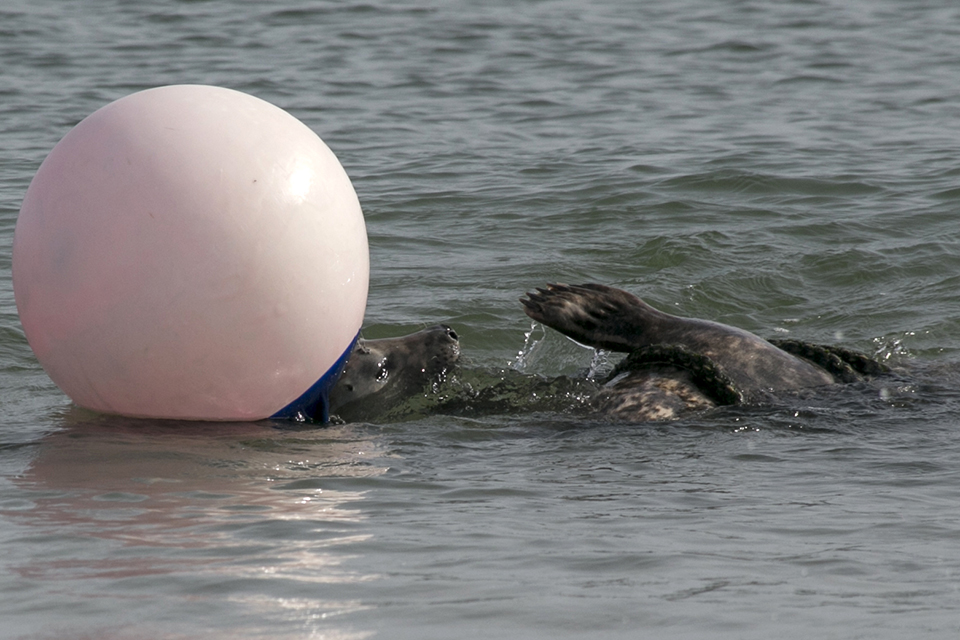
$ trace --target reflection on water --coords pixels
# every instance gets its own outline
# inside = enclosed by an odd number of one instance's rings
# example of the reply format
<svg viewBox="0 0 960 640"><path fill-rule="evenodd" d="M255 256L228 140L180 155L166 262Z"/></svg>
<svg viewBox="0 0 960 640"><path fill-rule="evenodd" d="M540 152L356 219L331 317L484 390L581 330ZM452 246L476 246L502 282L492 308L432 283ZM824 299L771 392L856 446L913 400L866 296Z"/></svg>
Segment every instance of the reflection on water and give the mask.
<svg viewBox="0 0 960 640"><path fill-rule="evenodd" d="M19 576L33 590L61 593L73 607L96 609L95 600L106 597L167 602L165 608L216 599L216 607L234 607L262 623L244 626L251 638L270 631L262 622L272 619L300 625L322 624L329 637L329 619L363 608L357 600L332 597L336 586L373 580L377 576L357 573L343 566L346 547L371 537L362 524L364 491L325 487L326 478L361 478L380 475L386 470L376 464L376 443L349 426L295 432L270 424L205 424L134 420L96 416L77 409L64 429L44 437L28 470L15 479L18 499L4 504L2 513L15 525L14 538L21 553L5 561L7 573ZM333 637L365 637L365 633L339 629Z"/></svg>

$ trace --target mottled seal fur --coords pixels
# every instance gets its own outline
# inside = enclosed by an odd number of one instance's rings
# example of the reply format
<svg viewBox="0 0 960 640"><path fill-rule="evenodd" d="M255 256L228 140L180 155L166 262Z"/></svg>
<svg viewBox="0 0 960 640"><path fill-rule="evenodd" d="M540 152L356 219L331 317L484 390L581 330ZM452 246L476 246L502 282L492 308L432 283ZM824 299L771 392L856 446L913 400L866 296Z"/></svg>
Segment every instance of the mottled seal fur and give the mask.
<svg viewBox="0 0 960 640"><path fill-rule="evenodd" d="M437 325L403 337L374 340L359 339L348 359L343 372L329 394L330 412L343 420L354 421L374 418L384 409L424 390L442 379L460 358L459 338L454 330L446 325Z"/></svg>
<svg viewBox="0 0 960 640"><path fill-rule="evenodd" d="M629 353L653 345L674 345L704 356L717 365L747 397L763 392L801 389L834 383L837 379L822 368L778 348L769 342L745 330L712 321L674 316L657 310L628 292L599 284L589 284L574 286L553 284L526 295L529 299L521 300L528 316L588 346Z"/></svg>
<svg viewBox="0 0 960 640"><path fill-rule="evenodd" d="M612 418L635 420L669 420L686 413L768 397L771 393L811 388L839 382L849 382L886 372L886 367L864 355L843 348L812 344L797 340L768 341L742 329L706 320L680 317L661 312L626 291L598 284L570 285L550 284L521 300L527 315L587 346L629 353L606 380L595 401L598 409Z"/></svg>
<svg viewBox="0 0 960 640"><path fill-rule="evenodd" d="M629 292L598 284L571 285L550 284L521 300L528 316L586 345L628 354L589 396L589 408L606 419L635 421L664 420L719 406L762 400L773 394L856 380L885 371L883 366L867 357L848 350L789 340L772 343L739 328L705 320L679 317L656 310ZM378 419L417 394L427 394L455 368L460 356L459 338L449 326L439 325L404 337L358 342L330 396L330 412L347 421ZM523 386L512 376L486 389L461 389L466 396L448 395L431 405L436 411L457 413L482 407L510 410L509 396ZM531 398L542 390L563 388L545 379L543 387L529 387Z"/></svg>

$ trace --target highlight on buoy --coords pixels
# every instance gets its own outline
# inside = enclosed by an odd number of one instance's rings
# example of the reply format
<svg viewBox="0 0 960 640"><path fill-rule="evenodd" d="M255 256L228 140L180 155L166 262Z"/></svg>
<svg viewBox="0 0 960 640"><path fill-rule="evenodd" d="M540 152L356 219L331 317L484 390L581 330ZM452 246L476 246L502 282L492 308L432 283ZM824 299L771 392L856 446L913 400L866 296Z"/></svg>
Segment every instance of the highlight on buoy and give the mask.
<svg viewBox="0 0 960 640"><path fill-rule="evenodd" d="M26 192L16 227L13 251L13 282L17 307L28 342L48 375L77 405L100 412L137 417L208 420L255 420L271 417L325 417L325 392L336 380L358 334L365 310L369 276L367 236L358 198L340 162L318 136L290 114L258 98L228 88L178 84L127 95L93 113L69 131L44 160Z"/></svg>

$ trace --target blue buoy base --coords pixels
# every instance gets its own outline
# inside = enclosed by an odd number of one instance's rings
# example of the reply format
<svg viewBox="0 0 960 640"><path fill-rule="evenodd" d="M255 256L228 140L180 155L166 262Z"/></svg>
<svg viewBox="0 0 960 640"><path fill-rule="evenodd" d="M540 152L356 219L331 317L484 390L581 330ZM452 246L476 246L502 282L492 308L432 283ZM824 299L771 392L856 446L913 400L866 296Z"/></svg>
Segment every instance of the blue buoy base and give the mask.
<svg viewBox="0 0 960 640"><path fill-rule="evenodd" d="M359 331L345 351L328 371L302 395L272 416L272 419L294 420L300 422L313 421L326 424L329 420L329 392L339 379L359 337Z"/></svg>

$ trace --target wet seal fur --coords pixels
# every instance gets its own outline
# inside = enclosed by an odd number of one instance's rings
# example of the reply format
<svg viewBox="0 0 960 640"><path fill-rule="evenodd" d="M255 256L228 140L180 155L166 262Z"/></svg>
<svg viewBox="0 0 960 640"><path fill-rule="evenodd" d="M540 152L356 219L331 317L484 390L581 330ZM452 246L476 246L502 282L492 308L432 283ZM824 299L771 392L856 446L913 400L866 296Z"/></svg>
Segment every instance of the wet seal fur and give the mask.
<svg viewBox="0 0 960 640"><path fill-rule="evenodd" d="M884 366L866 356L843 348L811 344L796 340L768 341L742 329L711 321L670 315L655 309L628 292L599 284L574 285L550 284L521 300L527 315L585 345L629 354L607 379L599 395L600 409L613 416L626 419L670 419L687 412L747 401L759 401L773 393L816 387L841 382L850 382L887 371Z"/></svg>
<svg viewBox="0 0 960 640"><path fill-rule="evenodd" d="M791 340L767 341L745 330L706 320L678 317L657 310L626 291L598 284L575 285L550 284L520 299L528 316L587 346L628 353L590 398L590 409L608 419L634 421L666 420L724 405L763 401L778 392L800 390L841 382L850 382L886 372L886 367L866 356L846 349ZM331 413L346 421L375 420L417 394L430 393L459 364L460 348L457 334L447 325L438 325L398 339L359 340L330 396ZM435 406L438 410L458 412L458 406L476 404L455 398ZM480 390L473 399L499 396L501 389Z"/></svg>
<svg viewBox="0 0 960 640"><path fill-rule="evenodd" d="M446 325L437 325L403 337L374 340L359 339L350 355L339 380L329 394L330 412L345 420L354 421L375 418L383 407L398 403L442 380L460 358L459 338L454 330Z"/></svg>

